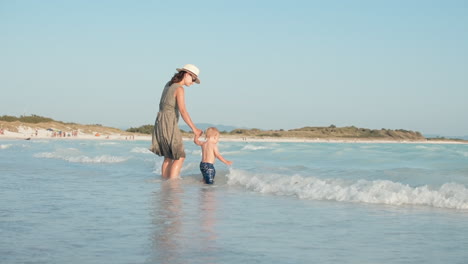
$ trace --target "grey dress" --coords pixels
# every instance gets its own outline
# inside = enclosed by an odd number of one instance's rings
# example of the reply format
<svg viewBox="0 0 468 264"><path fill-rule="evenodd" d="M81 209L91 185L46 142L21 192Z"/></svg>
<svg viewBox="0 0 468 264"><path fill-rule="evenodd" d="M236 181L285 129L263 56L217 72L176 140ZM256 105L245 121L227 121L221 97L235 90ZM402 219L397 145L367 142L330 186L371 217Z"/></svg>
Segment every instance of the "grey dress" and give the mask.
<svg viewBox="0 0 468 264"><path fill-rule="evenodd" d="M164 88L161 97L159 107L159 111L157 115L152 136L152 143L150 150L157 155L176 160L186 157L184 147L180 130L178 126L179 115L179 110L175 96L176 88L181 85L175 83L170 86L168 82Z"/></svg>

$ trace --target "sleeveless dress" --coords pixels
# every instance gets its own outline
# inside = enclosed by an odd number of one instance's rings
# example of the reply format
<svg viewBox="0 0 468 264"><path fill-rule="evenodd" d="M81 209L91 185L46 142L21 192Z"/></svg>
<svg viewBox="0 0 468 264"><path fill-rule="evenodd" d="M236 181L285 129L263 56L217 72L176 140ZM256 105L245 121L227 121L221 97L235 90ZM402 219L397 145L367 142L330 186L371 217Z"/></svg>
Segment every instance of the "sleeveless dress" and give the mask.
<svg viewBox="0 0 468 264"><path fill-rule="evenodd" d="M159 111L157 115L152 136L152 144L149 150L157 155L176 160L186 157L181 133L178 125L179 117L179 110L175 96L175 92L179 84L175 84L169 85L169 81L164 88L161 97L159 107Z"/></svg>

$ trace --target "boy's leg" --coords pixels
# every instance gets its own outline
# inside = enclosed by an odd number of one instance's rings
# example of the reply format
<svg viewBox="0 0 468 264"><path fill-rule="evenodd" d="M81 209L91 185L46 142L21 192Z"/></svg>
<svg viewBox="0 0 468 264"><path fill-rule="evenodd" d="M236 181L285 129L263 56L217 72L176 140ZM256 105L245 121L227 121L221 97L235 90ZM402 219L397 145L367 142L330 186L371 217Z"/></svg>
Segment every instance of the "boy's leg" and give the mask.
<svg viewBox="0 0 468 264"><path fill-rule="evenodd" d="M207 184L212 184L214 183L214 179L216 172L214 168L213 164L207 163L202 163L204 162L200 163L200 169L202 173L204 182Z"/></svg>
<svg viewBox="0 0 468 264"><path fill-rule="evenodd" d="M214 182L214 180L216 172L214 168L213 166L210 170L209 168L208 181L207 183L209 184L213 184Z"/></svg>

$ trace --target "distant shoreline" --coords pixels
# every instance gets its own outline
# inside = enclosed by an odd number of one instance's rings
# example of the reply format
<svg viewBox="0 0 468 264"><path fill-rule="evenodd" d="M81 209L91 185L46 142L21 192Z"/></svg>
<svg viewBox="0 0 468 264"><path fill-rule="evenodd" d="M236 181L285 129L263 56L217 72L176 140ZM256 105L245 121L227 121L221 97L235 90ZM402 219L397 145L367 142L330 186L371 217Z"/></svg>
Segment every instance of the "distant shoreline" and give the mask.
<svg viewBox="0 0 468 264"><path fill-rule="evenodd" d="M321 138L312 139L308 138L269 137L247 137L227 135L221 135L220 142L235 142L256 143L260 142L281 143L348 143L369 144L468 144L468 141L440 140L391 140L351 138L345 139L339 139L335 138L331 139ZM100 135L85 133L79 133L75 136L53 137L49 131L40 129L42 130L38 130L37 136L29 131L25 133L5 131L3 135L0 135L0 140L45 140L94 140L111 141L115 140L122 141L148 141L149 144L151 140L151 135L132 134L118 134ZM194 139L191 137L183 136L184 142L189 142Z"/></svg>
<svg viewBox="0 0 468 264"><path fill-rule="evenodd" d="M151 141L151 135L124 131L116 128L92 125L66 124L48 123L28 124L17 122L6 122L2 121L0 124L0 140L31 140L46 139L59 140L63 139L70 140L122 140ZM391 139L367 138L363 137L359 138L319 137L299 137L277 136L271 137L267 135L226 134L222 133L220 139L221 142L279 142L292 142L297 143L301 142L308 143L392 143L437 144L468 144L468 140L436 139ZM183 133L184 142L193 140L191 134Z"/></svg>
<svg viewBox="0 0 468 264"><path fill-rule="evenodd" d="M388 144L407 144L468 144L468 141L440 140L393 140L371 139L351 138L345 139L329 138L331 139L322 138L318 138L314 139L306 138L270 137L239 137L225 136L221 135L220 142L247 142L245 143L254 142L264 142L293 143L351 143ZM192 138L184 138L184 140L192 140Z"/></svg>

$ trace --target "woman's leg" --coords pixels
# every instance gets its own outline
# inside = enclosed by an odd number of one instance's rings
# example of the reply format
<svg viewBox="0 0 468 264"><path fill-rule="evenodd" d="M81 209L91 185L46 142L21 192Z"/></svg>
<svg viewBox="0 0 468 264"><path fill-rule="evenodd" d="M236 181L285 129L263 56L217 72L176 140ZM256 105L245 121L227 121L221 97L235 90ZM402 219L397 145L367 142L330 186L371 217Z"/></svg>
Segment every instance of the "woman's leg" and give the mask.
<svg viewBox="0 0 468 264"><path fill-rule="evenodd" d="M161 171L163 179L164 178L168 178L170 177L170 173L173 161L173 160L169 158L165 158L162 164Z"/></svg>
<svg viewBox="0 0 468 264"><path fill-rule="evenodd" d="M177 160L173 160L171 165L169 178L178 178L180 174L181 169L184 162L185 158L180 158Z"/></svg>

